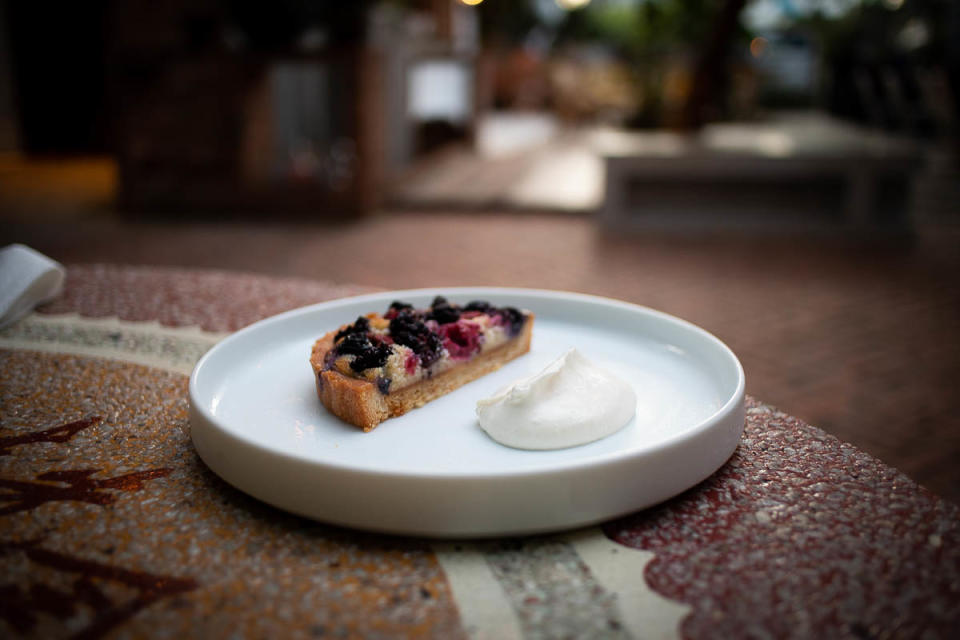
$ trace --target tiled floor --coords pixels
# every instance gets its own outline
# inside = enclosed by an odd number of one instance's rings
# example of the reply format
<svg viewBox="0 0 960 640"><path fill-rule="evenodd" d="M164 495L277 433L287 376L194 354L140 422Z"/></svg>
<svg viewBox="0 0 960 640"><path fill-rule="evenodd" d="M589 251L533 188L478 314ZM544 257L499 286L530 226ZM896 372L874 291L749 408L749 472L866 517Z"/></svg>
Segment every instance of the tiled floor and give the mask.
<svg viewBox="0 0 960 640"><path fill-rule="evenodd" d="M130 222L101 214L72 221L7 220L0 228L0 243L25 242L65 263L109 262L236 269L396 288L480 284L540 287L579 291L625 299L682 316L714 332L737 352L746 368L748 392L827 430L894 465L939 494L960 502L960 282L960 241L955 233L870 241L823 237L787 238L765 235L749 237L648 234L612 238L598 231L587 216L519 214L497 211L469 213L411 211L380 214L354 222L314 224L300 223Z"/></svg>

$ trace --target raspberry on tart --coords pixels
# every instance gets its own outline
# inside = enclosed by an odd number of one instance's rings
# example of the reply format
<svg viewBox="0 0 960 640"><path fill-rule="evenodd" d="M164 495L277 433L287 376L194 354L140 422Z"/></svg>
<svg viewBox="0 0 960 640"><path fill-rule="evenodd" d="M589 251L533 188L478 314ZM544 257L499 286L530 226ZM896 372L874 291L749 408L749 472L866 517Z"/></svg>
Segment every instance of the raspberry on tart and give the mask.
<svg viewBox="0 0 960 640"><path fill-rule="evenodd" d="M385 419L401 415L501 367L505 363L529 351L534 314L511 307L496 307L485 301L473 301L461 307L438 295L428 309L416 309L409 304L395 300L383 314L370 313L321 337L313 346L310 362L315 374L318 396L330 411L345 421L370 431Z"/></svg>

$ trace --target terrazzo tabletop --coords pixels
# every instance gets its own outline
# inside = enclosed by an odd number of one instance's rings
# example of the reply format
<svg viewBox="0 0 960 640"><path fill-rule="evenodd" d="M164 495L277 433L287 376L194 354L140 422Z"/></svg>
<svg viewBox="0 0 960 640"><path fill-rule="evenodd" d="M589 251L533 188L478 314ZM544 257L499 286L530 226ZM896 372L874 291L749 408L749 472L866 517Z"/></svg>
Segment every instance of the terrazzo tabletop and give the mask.
<svg viewBox="0 0 960 640"><path fill-rule="evenodd" d="M534 537L472 541L437 541L376 535L330 526L280 512L230 487L205 467L190 443L188 376L198 358L227 333L281 311L370 290L321 282L218 272L88 265L70 266L63 295L0 334L0 637L57 638L222 637L401 638L948 638L960 629L960 510L874 458L808 424L748 397L745 433L733 457L708 480L660 506L587 529Z"/></svg>

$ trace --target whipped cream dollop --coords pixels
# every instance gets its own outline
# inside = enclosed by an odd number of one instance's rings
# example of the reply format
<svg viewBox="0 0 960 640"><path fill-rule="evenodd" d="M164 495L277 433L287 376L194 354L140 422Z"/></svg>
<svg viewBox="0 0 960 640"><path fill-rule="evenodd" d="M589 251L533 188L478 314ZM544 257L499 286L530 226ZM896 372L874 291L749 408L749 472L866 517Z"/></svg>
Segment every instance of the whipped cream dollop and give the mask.
<svg viewBox="0 0 960 640"><path fill-rule="evenodd" d="M575 349L571 349L536 375L515 381L492 396L477 402L477 414L481 428L496 441L508 446L524 449L559 449L583 444L608 436L625 426L636 414L637 395L629 384L589 361Z"/></svg>

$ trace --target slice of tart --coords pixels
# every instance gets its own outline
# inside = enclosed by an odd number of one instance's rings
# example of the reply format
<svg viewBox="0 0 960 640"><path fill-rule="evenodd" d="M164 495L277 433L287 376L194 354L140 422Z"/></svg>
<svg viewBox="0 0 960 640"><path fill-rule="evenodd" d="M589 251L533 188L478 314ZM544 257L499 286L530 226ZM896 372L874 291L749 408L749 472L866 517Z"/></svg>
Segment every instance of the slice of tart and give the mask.
<svg viewBox="0 0 960 640"><path fill-rule="evenodd" d="M438 295L428 309L417 309L403 302L393 302L384 314L370 313L321 337L313 346L310 361L315 374L318 396L327 409L345 421L369 431L385 419L402 415L501 367L505 363L529 351L534 317L532 313L511 307L496 307L484 301L474 301L459 307Z"/></svg>

